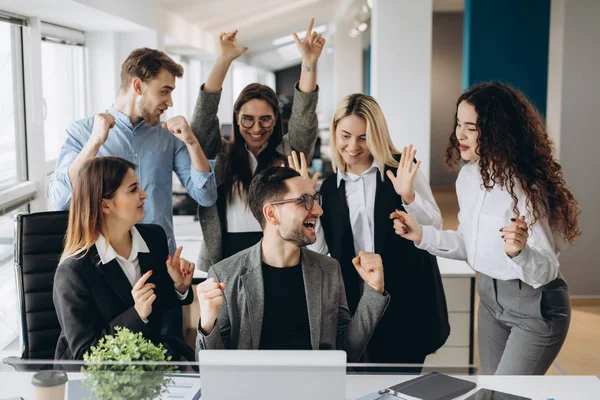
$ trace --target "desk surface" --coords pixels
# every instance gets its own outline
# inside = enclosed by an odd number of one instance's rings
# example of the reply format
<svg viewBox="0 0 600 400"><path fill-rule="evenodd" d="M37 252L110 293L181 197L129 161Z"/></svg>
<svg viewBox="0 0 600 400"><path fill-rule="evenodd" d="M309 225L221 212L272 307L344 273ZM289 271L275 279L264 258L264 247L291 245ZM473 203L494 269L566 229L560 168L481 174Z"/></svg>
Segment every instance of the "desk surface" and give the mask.
<svg viewBox="0 0 600 400"><path fill-rule="evenodd" d="M561 400L600 400L600 378L592 376L472 376L465 379L477 379L478 388L457 400L463 400L481 388L487 388L532 398L534 400L544 400L548 399ZM355 399L376 391L415 377L416 376L384 375L347 375L346 392L347 399ZM17 396L21 396L24 400L35 399L35 392L31 382L32 372L2 372L0 376L0 399ZM74 374L79 378L82 374Z"/></svg>
<svg viewBox="0 0 600 400"><path fill-rule="evenodd" d="M549 399L560 400L600 400L600 378L593 376L472 376L464 379L476 378L477 388L456 400L464 400L481 388L500 391L525 397L529 397L533 400L545 400ZM347 377L346 392L348 399L353 399L402 382L415 377L407 376L379 375L354 375Z"/></svg>

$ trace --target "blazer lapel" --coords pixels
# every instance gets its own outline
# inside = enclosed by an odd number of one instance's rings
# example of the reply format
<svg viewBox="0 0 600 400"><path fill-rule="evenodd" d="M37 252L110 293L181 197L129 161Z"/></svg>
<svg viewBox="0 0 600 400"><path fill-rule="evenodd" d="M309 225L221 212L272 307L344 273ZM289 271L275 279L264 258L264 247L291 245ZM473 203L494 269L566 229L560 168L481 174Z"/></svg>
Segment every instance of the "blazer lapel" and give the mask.
<svg viewBox="0 0 600 400"><path fill-rule="evenodd" d="M338 249L341 251L347 251L353 254L355 252L353 240L349 240L349 246L351 243L352 248L344 249L344 241L348 236L352 237L352 230L350 220L350 214L345 195L345 181L342 179L339 187L337 187L333 194L334 198L333 204L336 205L327 210L331 213L330 219L332 222L333 239L337 242L333 249ZM332 254L332 256L337 259L341 259L341 254Z"/></svg>
<svg viewBox="0 0 600 400"><path fill-rule="evenodd" d="M97 267L106 279L111 287L113 288L119 297L128 308L134 305L134 301L131 293L132 287L120 266L115 259L106 264L102 264L102 263L94 245L92 259Z"/></svg>
<svg viewBox="0 0 600 400"><path fill-rule="evenodd" d="M311 342L313 350L319 350L321 332L322 302L322 282L321 271L319 267L313 263L311 257L303 247L302 252L302 259L301 259L308 313Z"/></svg>
<svg viewBox="0 0 600 400"><path fill-rule="evenodd" d="M254 248L246 262L248 269L247 273L241 276L242 285L245 292L245 296L247 311L250 318L250 323L252 343L253 349L259 349L262 329L264 309L264 282L262 274L261 247L262 239ZM241 322L243 327L244 321Z"/></svg>
<svg viewBox="0 0 600 400"><path fill-rule="evenodd" d="M389 214L395 209L398 196L394 189L392 184L388 181L384 171L383 173L386 180L382 182L379 172L377 175L377 179L374 210L374 249L375 253L380 254L389 230L393 226L393 222L389 218Z"/></svg>

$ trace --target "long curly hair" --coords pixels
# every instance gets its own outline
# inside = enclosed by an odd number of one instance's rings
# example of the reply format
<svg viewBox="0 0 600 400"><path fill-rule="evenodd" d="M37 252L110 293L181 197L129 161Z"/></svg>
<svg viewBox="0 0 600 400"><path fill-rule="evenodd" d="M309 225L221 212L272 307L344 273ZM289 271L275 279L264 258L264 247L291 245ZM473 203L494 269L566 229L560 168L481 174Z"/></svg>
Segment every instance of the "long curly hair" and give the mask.
<svg viewBox="0 0 600 400"><path fill-rule="evenodd" d="M521 92L510 86L499 82L487 82L473 86L459 97L456 108L464 101L474 106L477 113L478 147L479 165L484 186L489 190L498 185L508 191L513 200L513 209L515 216L519 216L518 203L515 187L519 183L527 198L526 208L531 212L533 218L530 224L535 224L541 217L547 217L552 228L559 231L566 242L570 244L580 234L578 223L579 207L571 192L566 188L561 165L553 156L553 143L547 133L544 119L532 104ZM448 165L455 168L460 165L461 159L456 131L457 114L455 117L454 127L444 159Z"/></svg>

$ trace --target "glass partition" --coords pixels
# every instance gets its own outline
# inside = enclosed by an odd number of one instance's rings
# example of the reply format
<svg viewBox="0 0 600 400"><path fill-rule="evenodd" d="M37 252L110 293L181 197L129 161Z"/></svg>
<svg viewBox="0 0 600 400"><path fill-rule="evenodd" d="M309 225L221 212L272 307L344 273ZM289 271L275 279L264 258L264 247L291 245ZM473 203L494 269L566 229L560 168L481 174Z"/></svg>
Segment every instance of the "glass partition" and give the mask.
<svg viewBox="0 0 600 400"><path fill-rule="evenodd" d="M444 366L439 368L410 364L368 364L339 362L325 353L340 353L323 351L309 353L310 361L305 357L296 357L278 362L263 357L265 351L252 353L258 356L249 363L246 357L237 358L238 351L225 351L198 363L180 362L94 362L6 359L0 367L0 399L11 398L35 399L42 395L53 395L47 399L191 399L197 399L203 394L202 399L317 399L386 399L403 398L392 396L401 392L390 389L409 380L425 376L433 372L442 373L477 385L476 366Z"/></svg>

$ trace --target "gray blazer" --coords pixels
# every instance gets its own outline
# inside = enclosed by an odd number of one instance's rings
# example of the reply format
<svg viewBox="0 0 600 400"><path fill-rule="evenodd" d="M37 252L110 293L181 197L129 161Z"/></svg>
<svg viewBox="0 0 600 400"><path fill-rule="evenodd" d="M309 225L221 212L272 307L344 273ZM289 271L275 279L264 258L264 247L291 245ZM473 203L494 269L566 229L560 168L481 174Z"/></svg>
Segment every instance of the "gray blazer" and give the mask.
<svg viewBox="0 0 600 400"><path fill-rule="evenodd" d="M358 361L390 300L389 293L380 294L366 284L363 294L355 314L351 318L347 303L344 285L339 264L335 259L301 248L301 259L307 302L311 343L313 349L346 350L349 361ZM225 283L224 301L220 308L215 327L208 335L204 335L199 324L196 345L196 352L204 349L259 349L263 322L264 304L264 285L262 271L261 242L218 263L209 269L208 276Z"/></svg>
<svg viewBox="0 0 600 400"><path fill-rule="evenodd" d="M230 142L222 137L217 114L221 93L211 93L203 91L203 84L196 103L191 123L191 128L198 139L208 159L215 159L214 171L216 180L218 186L224 182L226 161L230 148ZM293 149L297 152L304 152L310 164L312 157L318 133L318 122L315 111L318 100L318 86L316 92L306 93L300 92L296 83L291 116L288 125L288 133L284 135L281 143L275 150L283 155L290 155ZM217 205L208 207L198 206L198 212L199 220L203 236L197 266L201 270L207 271L210 266L222 260L222 240L221 223Z"/></svg>

